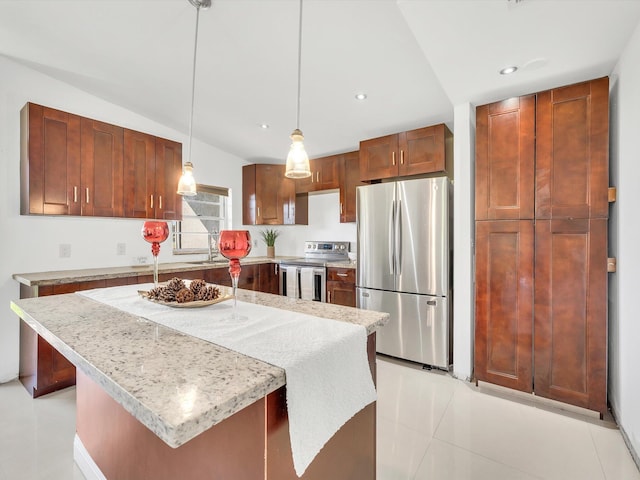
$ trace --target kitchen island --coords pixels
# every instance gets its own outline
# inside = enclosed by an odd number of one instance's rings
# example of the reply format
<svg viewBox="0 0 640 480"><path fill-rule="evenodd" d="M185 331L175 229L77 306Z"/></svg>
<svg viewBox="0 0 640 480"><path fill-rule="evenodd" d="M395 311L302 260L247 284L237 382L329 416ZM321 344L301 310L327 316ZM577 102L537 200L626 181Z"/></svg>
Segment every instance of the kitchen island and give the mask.
<svg viewBox="0 0 640 480"><path fill-rule="evenodd" d="M88 478L174 478L297 479L292 462L286 402L286 377L283 369L75 294L16 300L11 306L26 325L34 330L75 365L78 371L76 459L85 473L97 468L103 473ZM314 459L302 479L375 479L375 402L360 411L339 430ZM239 301L363 325L368 335L367 348L370 368L375 379L375 329L386 322L388 315L332 305L312 303L257 292L239 291Z"/></svg>

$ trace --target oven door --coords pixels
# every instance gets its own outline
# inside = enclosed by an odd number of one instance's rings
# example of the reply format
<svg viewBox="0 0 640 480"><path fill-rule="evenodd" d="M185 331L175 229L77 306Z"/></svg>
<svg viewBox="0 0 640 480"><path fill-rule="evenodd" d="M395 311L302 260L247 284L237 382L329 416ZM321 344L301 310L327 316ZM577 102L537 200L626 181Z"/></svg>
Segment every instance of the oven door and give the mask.
<svg viewBox="0 0 640 480"><path fill-rule="evenodd" d="M299 299L323 302L326 302L326 268L300 265L294 265L280 264L279 287L279 291L281 295Z"/></svg>

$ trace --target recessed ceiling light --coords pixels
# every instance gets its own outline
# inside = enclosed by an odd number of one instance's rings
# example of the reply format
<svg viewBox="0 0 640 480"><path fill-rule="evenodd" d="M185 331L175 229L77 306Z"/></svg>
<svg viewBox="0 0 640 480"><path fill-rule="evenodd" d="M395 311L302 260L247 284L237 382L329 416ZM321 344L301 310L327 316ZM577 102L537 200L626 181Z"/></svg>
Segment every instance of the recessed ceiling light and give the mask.
<svg viewBox="0 0 640 480"><path fill-rule="evenodd" d="M367 94L365 93L359 93L355 95L355 98L358 100L363 100L367 99Z"/></svg>
<svg viewBox="0 0 640 480"><path fill-rule="evenodd" d="M502 75L506 75L511 74L517 71L519 67L515 66L510 66L502 69L498 72Z"/></svg>
<svg viewBox="0 0 640 480"><path fill-rule="evenodd" d="M265 123L261 123L263 124L260 124L260 128L263 129L267 129L271 127L267 124Z"/></svg>

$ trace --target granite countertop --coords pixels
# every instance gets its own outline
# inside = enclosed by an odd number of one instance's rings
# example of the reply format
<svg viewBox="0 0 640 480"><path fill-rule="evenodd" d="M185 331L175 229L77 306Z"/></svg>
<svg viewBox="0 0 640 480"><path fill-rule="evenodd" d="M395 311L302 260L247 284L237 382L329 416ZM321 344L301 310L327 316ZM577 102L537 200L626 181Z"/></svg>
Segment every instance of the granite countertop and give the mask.
<svg viewBox="0 0 640 480"><path fill-rule="evenodd" d="M97 268L27 273L17 273L12 275L13 279L27 286L36 286L57 285L69 283L128 277L134 275L153 275L153 264L148 265ZM212 262L202 261L165 263L159 264L159 273L175 273L216 268L223 268L228 266L228 260L223 259ZM242 260L243 265L266 263L281 263L287 260L300 257L279 256L274 258L264 257L248 257ZM341 262L328 262L326 267L355 268L355 262L345 261Z"/></svg>
<svg viewBox="0 0 640 480"><path fill-rule="evenodd" d="M177 447L285 384L285 373L282 369L177 331L75 294L66 294L18 300L11 303L12 310L91 379L97 383L137 419L172 447ZM362 325L371 333L388 321L388 314L243 290L237 290L239 300Z"/></svg>

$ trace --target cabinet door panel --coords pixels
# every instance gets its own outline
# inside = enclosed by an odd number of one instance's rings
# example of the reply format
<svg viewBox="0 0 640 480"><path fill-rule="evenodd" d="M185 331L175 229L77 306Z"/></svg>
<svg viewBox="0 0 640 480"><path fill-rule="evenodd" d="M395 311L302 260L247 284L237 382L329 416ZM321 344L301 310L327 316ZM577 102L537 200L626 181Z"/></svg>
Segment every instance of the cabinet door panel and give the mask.
<svg viewBox="0 0 640 480"><path fill-rule="evenodd" d="M360 181L359 160L359 151L345 153L341 158L340 167L340 223L356 222L356 190L358 186L365 185L365 183Z"/></svg>
<svg viewBox="0 0 640 480"><path fill-rule="evenodd" d="M531 95L526 97L514 98L491 104L478 107L476 111L476 220L532 219L534 214L535 120L535 96Z"/></svg>
<svg viewBox="0 0 640 480"><path fill-rule="evenodd" d="M255 195L256 213L256 224L283 224L285 216L285 202L288 215L290 199L283 181L284 177L284 166L280 165L273 165L263 164L261 165L256 165ZM286 200L282 197L287 196Z"/></svg>
<svg viewBox="0 0 640 480"><path fill-rule="evenodd" d="M393 177L398 175L398 163L399 159L395 158L398 147L398 134L385 136L360 142L360 181L366 181Z"/></svg>
<svg viewBox="0 0 640 480"><path fill-rule="evenodd" d="M535 384L536 394L544 397L566 402L603 413L606 409L607 331L607 219L581 219L577 220L558 220L536 221L536 237L535 294L536 302L534 332Z"/></svg>
<svg viewBox="0 0 640 480"><path fill-rule="evenodd" d="M169 220L178 220L182 219L182 197L176 193L182 169L182 146L180 143L160 138L156 138L156 157L155 166L156 172L155 179L154 214L154 218Z"/></svg>
<svg viewBox="0 0 640 480"><path fill-rule="evenodd" d="M81 127L81 154L82 158L81 173L81 181L82 215L113 217L120 217L124 216L123 185L123 128L85 118L82 118Z"/></svg>
<svg viewBox="0 0 640 480"><path fill-rule="evenodd" d="M400 176L440 172L445 170L445 131L446 127L442 124L418 129L399 134L399 166L398 173Z"/></svg>
<svg viewBox="0 0 640 480"><path fill-rule="evenodd" d="M316 186L315 190L327 190L334 189L339 187L339 170L338 165L339 155L334 155L332 156L326 157L316 160Z"/></svg>
<svg viewBox="0 0 640 480"><path fill-rule="evenodd" d="M279 265L276 263L266 263L262 264L259 264L259 291L266 293L277 294L279 293Z"/></svg>
<svg viewBox="0 0 640 480"><path fill-rule="evenodd" d="M22 173L21 214L77 215L81 214L81 205L78 198L80 186L80 117L65 112L29 103L21 110L21 137Z"/></svg>
<svg viewBox="0 0 640 480"><path fill-rule="evenodd" d="M536 149L536 218L604 218L608 217L608 103L608 78L591 81L540 93L537 98Z"/></svg>
<svg viewBox="0 0 640 480"><path fill-rule="evenodd" d="M125 216L131 218L154 218L154 212L151 206L151 197L154 193L155 183L155 166L156 146L155 137L143 133L125 129L124 134L124 200Z"/></svg>
<svg viewBox="0 0 640 480"><path fill-rule="evenodd" d="M516 221L486 221L476 222L476 319L475 342L475 374L477 379L527 392L532 392L532 346L534 237L532 220Z"/></svg>

